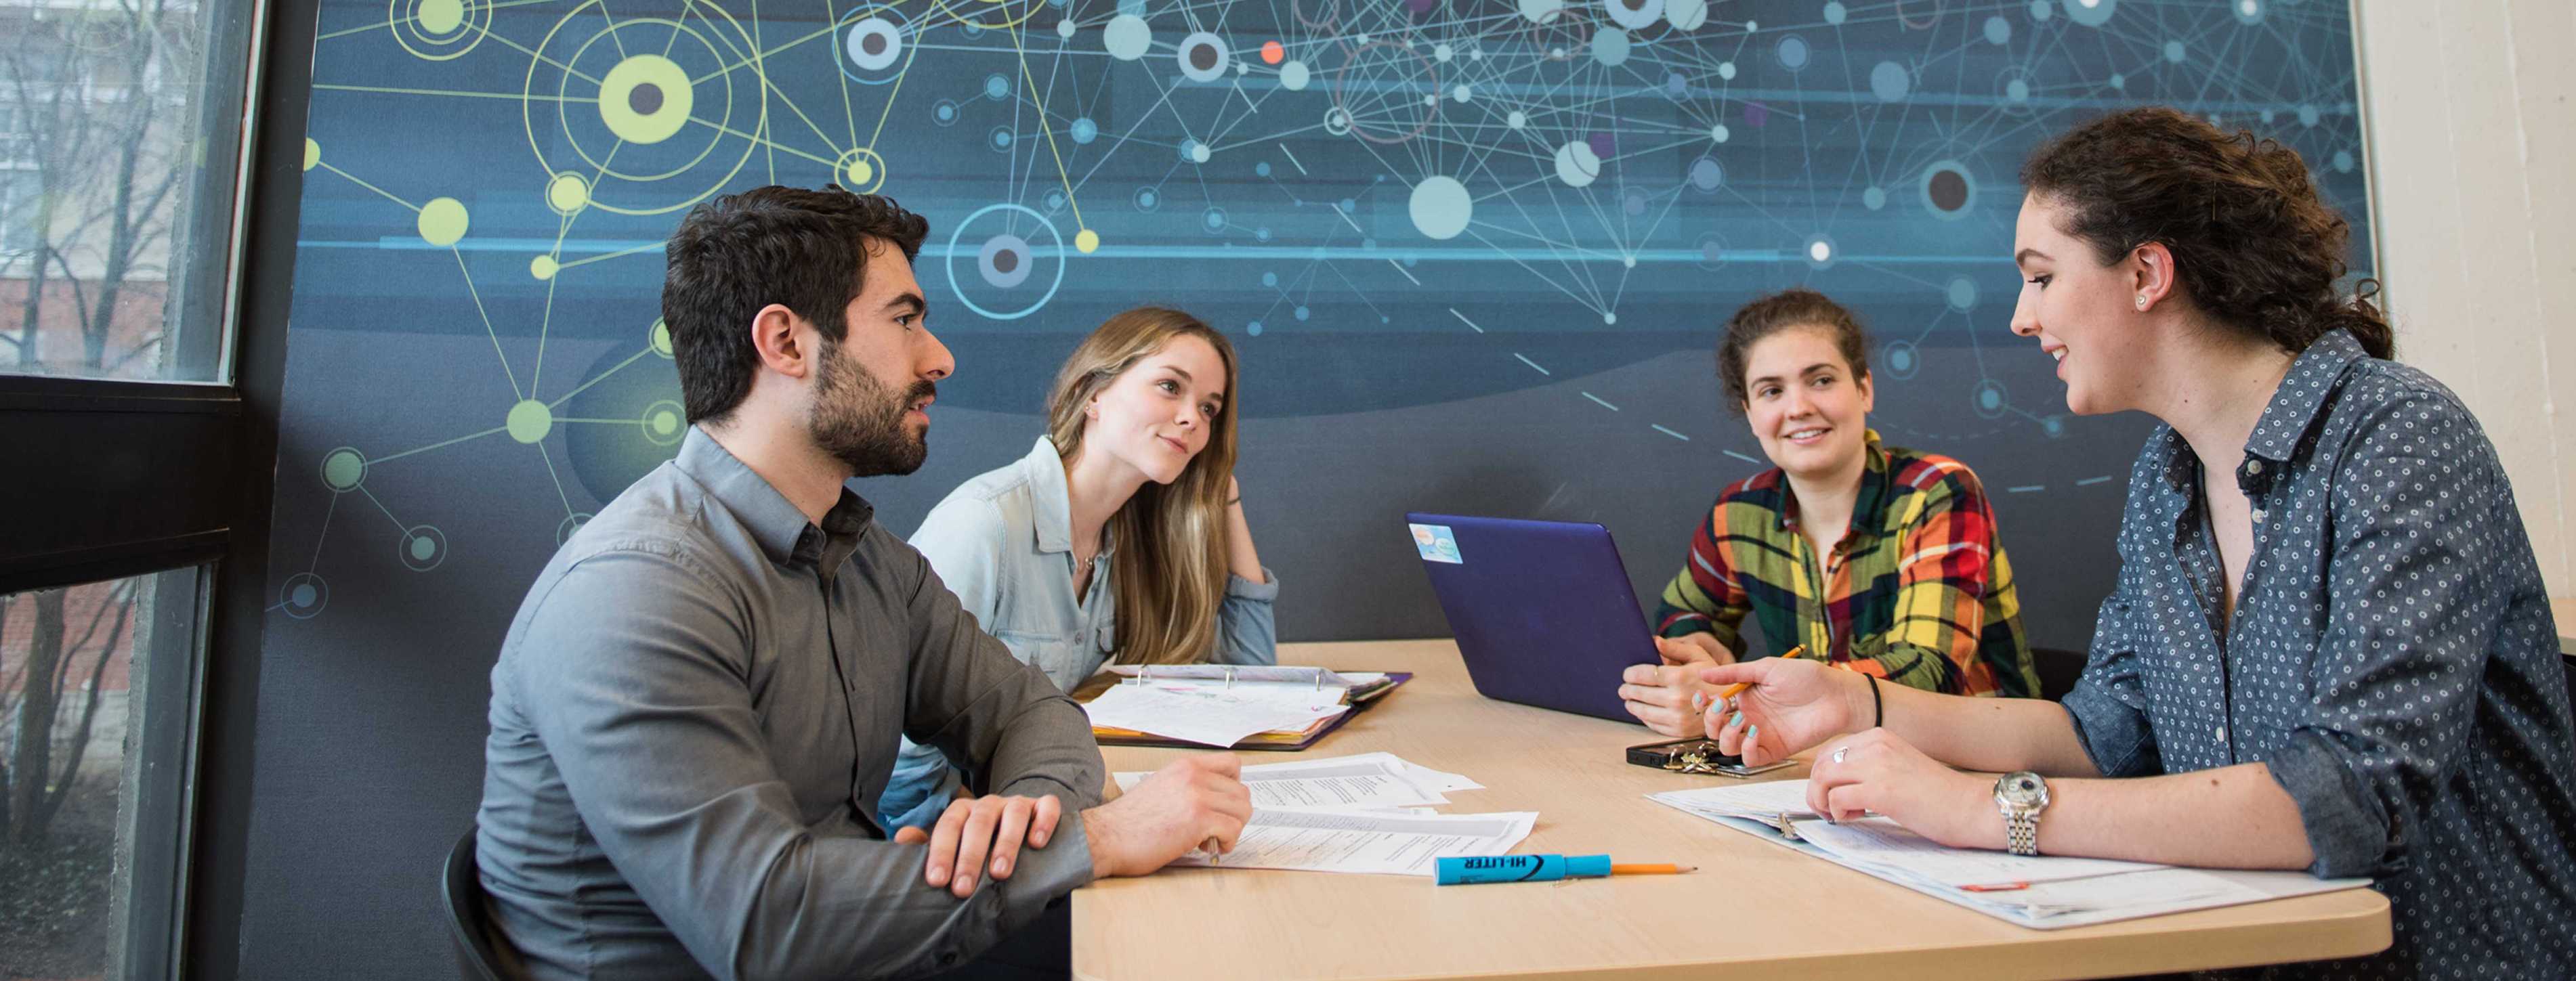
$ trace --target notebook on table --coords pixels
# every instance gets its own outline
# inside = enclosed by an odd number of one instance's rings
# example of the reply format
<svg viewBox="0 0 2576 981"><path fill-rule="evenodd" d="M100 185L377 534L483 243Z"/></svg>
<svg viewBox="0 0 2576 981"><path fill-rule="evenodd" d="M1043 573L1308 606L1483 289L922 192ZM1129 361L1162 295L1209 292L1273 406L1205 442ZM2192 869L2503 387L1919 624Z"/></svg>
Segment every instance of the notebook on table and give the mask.
<svg viewBox="0 0 2576 981"><path fill-rule="evenodd" d="M1296 751L1306 749L1413 677L1409 672L1336 672L1319 667L1195 665L1114 665L1075 688L1071 696L1094 716L1093 734L1102 745L1231 749L1253 751Z"/></svg>

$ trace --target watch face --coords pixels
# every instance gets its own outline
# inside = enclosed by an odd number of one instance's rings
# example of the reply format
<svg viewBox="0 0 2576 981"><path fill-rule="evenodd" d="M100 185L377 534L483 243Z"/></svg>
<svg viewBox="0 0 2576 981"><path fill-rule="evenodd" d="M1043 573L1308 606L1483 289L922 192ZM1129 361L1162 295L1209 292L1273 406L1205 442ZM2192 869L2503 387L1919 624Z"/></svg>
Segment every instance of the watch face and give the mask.
<svg viewBox="0 0 2576 981"><path fill-rule="evenodd" d="M2031 807L2044 806L2046 802L2045 784L2034 773L2011 773L2000 780L1997 787L1996 796L1999 802L2016 807Z"/></svg>

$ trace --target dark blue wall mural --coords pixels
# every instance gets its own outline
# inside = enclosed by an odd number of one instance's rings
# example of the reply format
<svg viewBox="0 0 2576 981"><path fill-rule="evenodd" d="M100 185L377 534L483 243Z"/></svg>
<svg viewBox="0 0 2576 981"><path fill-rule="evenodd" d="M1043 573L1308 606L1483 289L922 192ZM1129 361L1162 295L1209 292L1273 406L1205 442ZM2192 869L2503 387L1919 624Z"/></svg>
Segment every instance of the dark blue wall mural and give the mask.
<svg viewBox="0 0 2576 981"><path fill-rule="evenodd" d="M682 423L657 309L662 237L691 204L762 182L825 183L893 194L935 223L918 268L961 367L941 406L1014 418L935 428L936 465L917 479L865 486L900 533L954 479L1017 455L1057 359L1106 313L1143 301L1179 303L1235 334L1245 354L1246 481L1291 592L1282 619L1300 637L1438 633L1436 611L1385 606L1414 590L1393 514L1437 504L1637 523L1628 546L1642 586L1678 558L1678 533L1719 481L1758 466L1751 437L1716 408L1704 357L1716 322L1753 293L1804 282L1856 305L1875 327L1887 438L1959 455L1986 472L2031 579L2107 583L2102 569L2052 567L2051 549L2105 538L2075 530L2107 511L2137 421L2069 419L2042 358L2003 329L2019 283L2007 261L2019 159L2038 138L2108 106L2165 101L2285 140L2308 156L2335 202L2364 218L2346 10L2327 2L1748 3L1705 0L1067 3L933 0L892 4L398 1L327 6L317 58L295 320L297 439L284 451L279 542L313 558L279 579L278 611L296 620L432 599L456 578L523 578L591 511L674 450ZM1440 472L1461 458L1504 448L1537 498ZM1317 513L1303 480L1329 473L1366 510ZM1480 404L1473 428L1414 430L1426 407Z"/></svg>

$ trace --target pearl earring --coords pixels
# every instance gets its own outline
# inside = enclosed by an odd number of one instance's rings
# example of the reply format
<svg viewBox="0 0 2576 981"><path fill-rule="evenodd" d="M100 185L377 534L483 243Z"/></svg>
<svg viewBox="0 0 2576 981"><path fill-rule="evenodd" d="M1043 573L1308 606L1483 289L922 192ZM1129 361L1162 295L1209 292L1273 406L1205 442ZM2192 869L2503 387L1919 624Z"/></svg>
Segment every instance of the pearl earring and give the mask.
<svg viewBox="0 0 2576 981"><path fill-rule="evenodd" d="M2146 295L2142 294L2136 297L2136 306L2138 310L2143 311L2148 307L2149 299Z"/></svg>

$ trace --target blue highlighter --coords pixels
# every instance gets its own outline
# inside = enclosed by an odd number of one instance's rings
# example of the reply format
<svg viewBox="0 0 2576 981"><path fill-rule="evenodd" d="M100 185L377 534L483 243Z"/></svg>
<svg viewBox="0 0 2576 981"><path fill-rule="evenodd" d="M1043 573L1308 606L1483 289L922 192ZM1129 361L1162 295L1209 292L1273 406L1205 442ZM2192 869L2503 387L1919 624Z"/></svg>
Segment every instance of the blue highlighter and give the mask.
<svg viewBox="0 0 2576 981"><path fill-rule="evenodd" d="M1616 865L1608 855L1567 856L1550 854L1444 857L1435 860L1435 882L1440 885L1511 882L1550 881L1568 878L1605 877L1615 874L1671 874L1692 871L1691 867L1663 864Z"/></svg>

